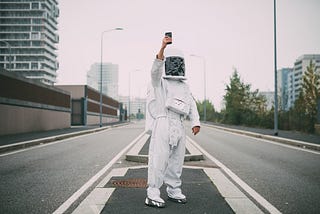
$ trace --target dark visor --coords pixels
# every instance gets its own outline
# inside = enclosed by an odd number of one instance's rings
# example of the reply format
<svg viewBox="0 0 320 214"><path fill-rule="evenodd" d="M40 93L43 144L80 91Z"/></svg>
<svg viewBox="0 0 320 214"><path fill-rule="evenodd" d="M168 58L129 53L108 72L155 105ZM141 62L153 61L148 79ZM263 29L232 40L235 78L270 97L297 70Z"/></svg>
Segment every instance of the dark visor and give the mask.
<svg viewBox="0 0 320 214"><path fill-rule="evenodd" d="M185 76L185 66L184 59L182 57L178 57L175 56L171 57L167 57L165 61L165 74L168 76Z"/></svg>

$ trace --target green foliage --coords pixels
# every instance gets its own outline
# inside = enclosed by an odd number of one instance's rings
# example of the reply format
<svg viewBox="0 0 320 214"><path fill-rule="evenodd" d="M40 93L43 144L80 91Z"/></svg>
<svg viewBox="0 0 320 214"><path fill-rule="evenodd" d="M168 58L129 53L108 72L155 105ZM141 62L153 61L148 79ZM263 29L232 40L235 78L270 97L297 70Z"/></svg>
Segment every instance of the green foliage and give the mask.
<svg viewBox="0 0 320 214"><path fill-rule="evenodd" d="M213 120L210 114L210 121L221 122L229 124L238 125L255 126L273 129L274 127L274 108L268 110L265 96L259 95L259 90L251 91L251 85L243 83L236 69L235 69L230 79L230 83L226 87L226 93L224 96L225 108L221 110L221 113L214 112ZM302 87L298 98L295 102L294 107L288 111L280 111L278 115L279 129L288 130L296 130L313 133L314 131L314 125L317 119L317 102L320 98L320 71L316 72L316 65L311 61L305 73L304 72ZM203 103L198 102L197 104L200 114L203 118ZM210 101L207 104L207 109L210 108ZM209 118L208 110L207 111L207 118Z"/></svg>
<svg viewBox="0 0 320 214"><path fill-rule="evenodd" d="M196 103L200 118L200 120L204 120L204 103L206 106L206 121L217 122L219 117L218 118L218 113L215 111L214 106L209 100L204 100L206 101L197 101Z"/></svg>
<svg viewBox="0 0 320 214"><path fill-rule="evenodd" d="M251 92L251 84L246 84L242 82L238 73L236 69L235 69L230 79L230 84L226 86L226 93L224 97L225 104L225 108L223 112L224 117L223 118L223 122L225 123L237 125L242 125L257 126L264 123L263 118L266 114L266 99L264 96L260 95L258 90Z"/></svg>
<svg viewBox="0 0 320 214"><path fill-rule="evenodd" d="M314 124L316 123L317 111L317 101L320 97L320 74L316 72L316 68L314 63L311 60L306 72L304 73L302 87L298 99L295 101L294 108L290 110L289 115L291 119L291 124L290 128L303 131L310 132L314 132Z"/></svg>

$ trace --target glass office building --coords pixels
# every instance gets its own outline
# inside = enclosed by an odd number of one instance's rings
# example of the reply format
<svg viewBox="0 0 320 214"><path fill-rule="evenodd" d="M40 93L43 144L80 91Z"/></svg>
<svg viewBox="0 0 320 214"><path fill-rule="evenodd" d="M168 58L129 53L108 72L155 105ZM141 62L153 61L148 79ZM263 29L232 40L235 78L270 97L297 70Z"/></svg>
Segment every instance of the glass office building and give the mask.
<svg viewBox="0 0 320 214"><path fill-rule="evenodd" d="M12 72L15 72L28 78L37 80L48 85L53 85L56 81L58 65L57 56L57 43L60 41L57 33L57 19L59 15L58 2L57 0L6 0L0 2L0 67Z"/></svg>
<svg viewBox="0 0 320 214"><path fill-rule="evenodd" d="M277 77L278 81L277 83L279 102L279 109L287 111L290 108L289 103L289 84L292 85L289 81L290 75L293 71L293 68L282 68L277 71Z"/></svg>
<svg viewBox="0 0 320 214"><path fill-rule="evenodd" d="M118 100L118 90L119 72L118 74L119 67L117 64L107 63L102 63L102 93L114 99ZM101 69L101 63L94 63L96 64L92 64L90 69L87 73L87 85L99 91L100 91L100 87L101 79L100 81Z"/></svg>

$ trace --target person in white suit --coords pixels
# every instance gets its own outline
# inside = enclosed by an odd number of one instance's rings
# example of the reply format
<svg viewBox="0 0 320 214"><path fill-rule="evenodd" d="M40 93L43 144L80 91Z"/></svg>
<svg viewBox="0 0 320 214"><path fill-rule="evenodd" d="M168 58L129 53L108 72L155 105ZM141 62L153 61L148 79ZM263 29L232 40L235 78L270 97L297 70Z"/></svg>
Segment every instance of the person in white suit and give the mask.
<svg viewBox="0 0 320 214"><path fill-rule="evenodd" d="M181 186L181 176L185 153L186 134L183 122L186 117L189 116L193 134L196 135L200 130L200 125L199 116L195 101L190 91L188 86L185 82L185 67L183 55L181 51L172 49L167 49L165 58L164 53L168 42L172 42L172 38L165 36L162 41L162 45L153 63L151 71L151 86L148 91L147 108L147 119L146 123L151 134L151 139L149 149L148 174L148 179L147 196L145 200L146 205L160 208L165 207L165 202L160 195L160 187L165 183L167 187L168 200L183 204L187 202L186 196L182 193ZM163 76L163 67L165 67L165 72Z"/></svg>

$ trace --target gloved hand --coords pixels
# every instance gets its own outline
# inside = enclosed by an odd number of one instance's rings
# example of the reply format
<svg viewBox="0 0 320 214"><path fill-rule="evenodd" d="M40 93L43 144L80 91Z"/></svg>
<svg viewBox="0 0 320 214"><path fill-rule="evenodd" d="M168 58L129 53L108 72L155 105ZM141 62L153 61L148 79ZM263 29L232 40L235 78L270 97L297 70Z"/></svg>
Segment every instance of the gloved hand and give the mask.
<svg viewBox="0 0 320 214"><path fill-rule="evenodd" d="M192 133L195 135L199 133L200 131L200 126L194 126L192 129Z"/></svg>

